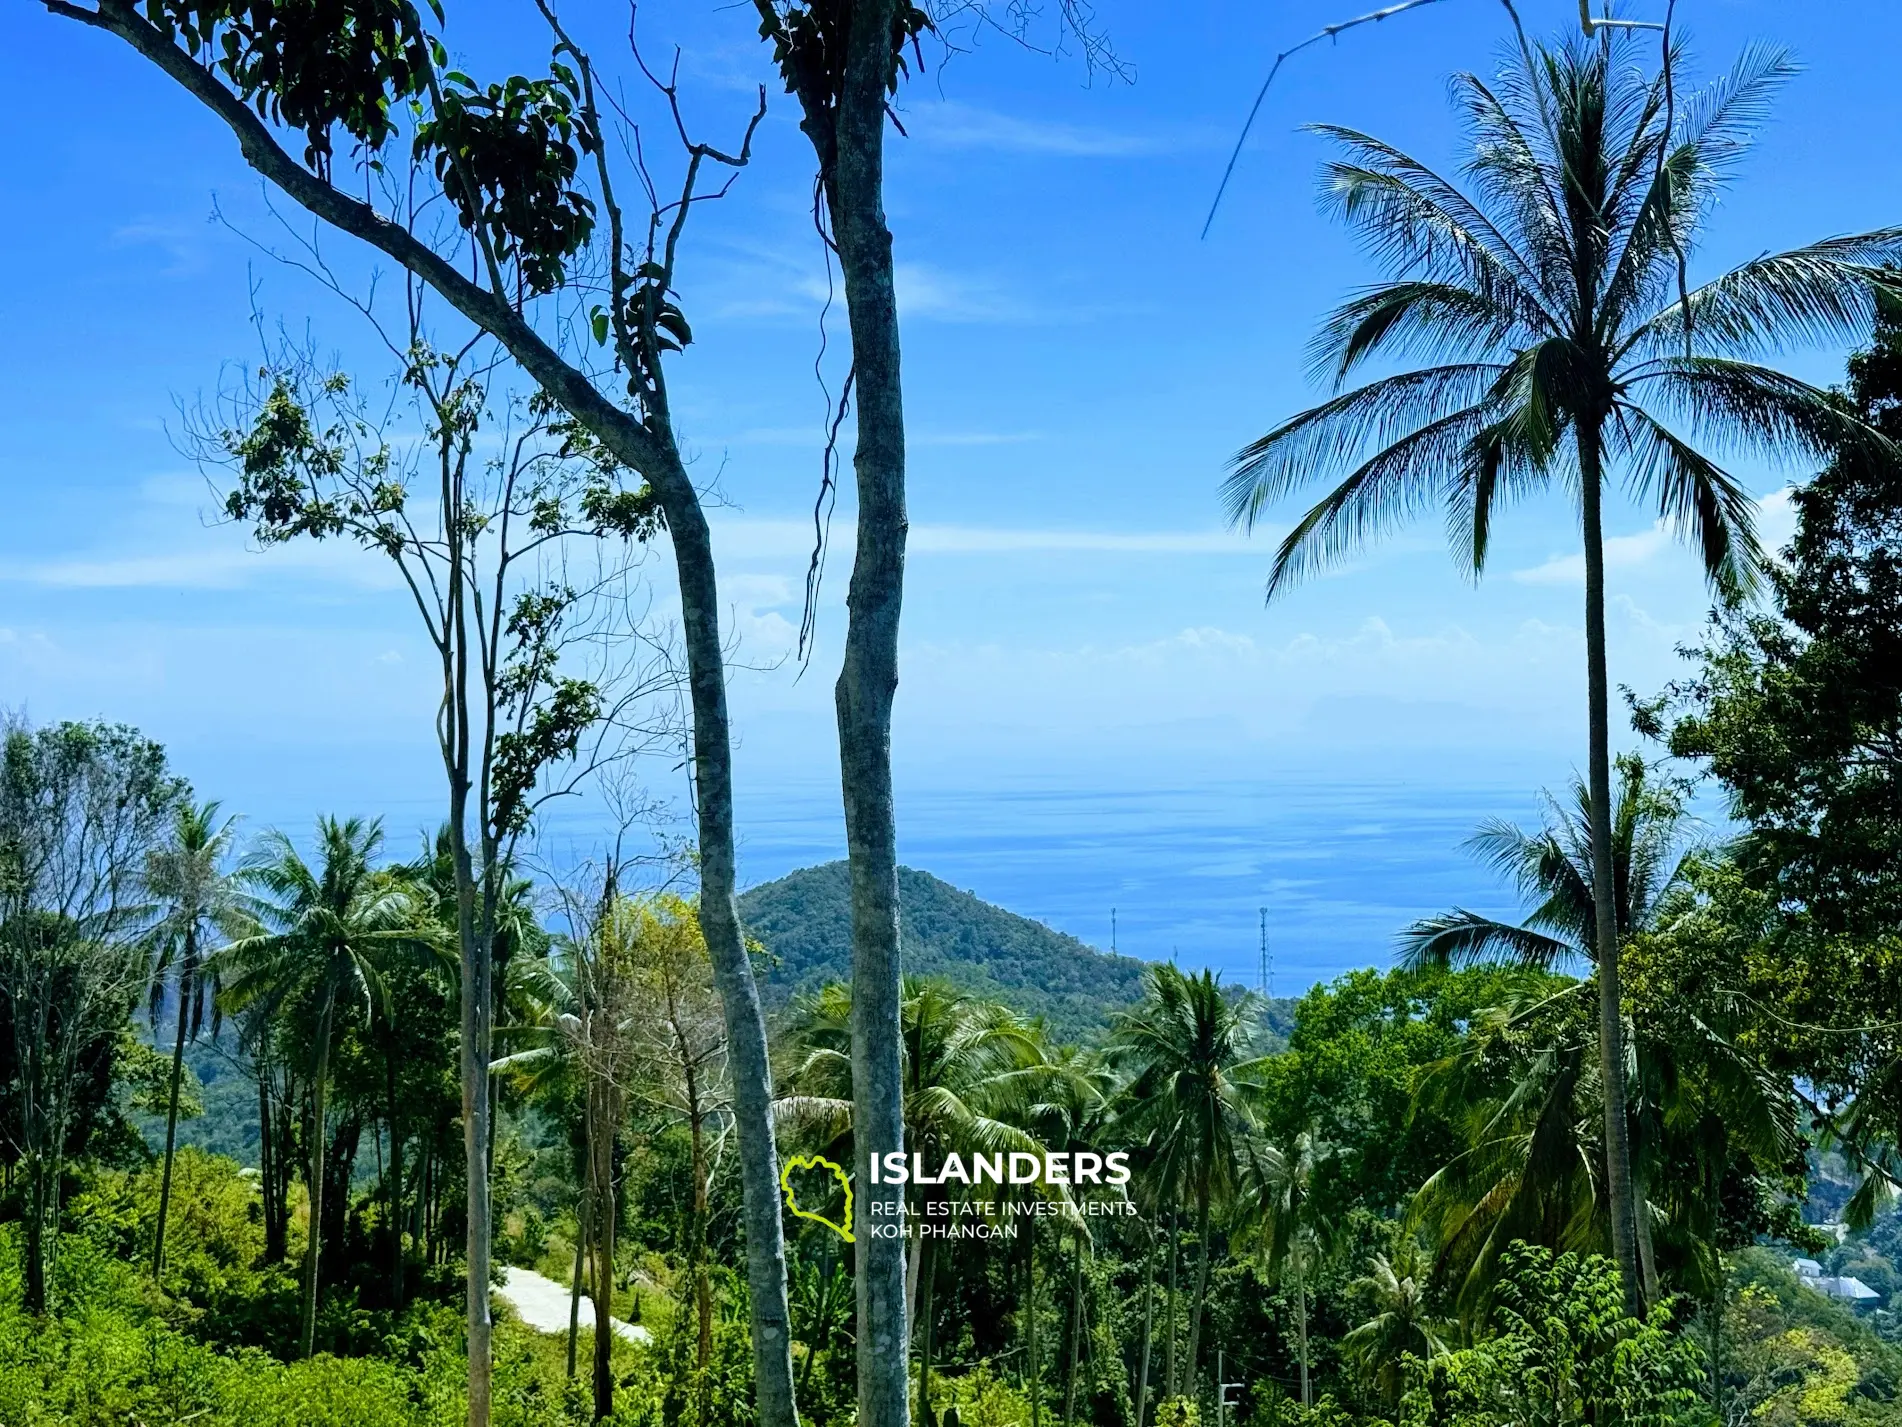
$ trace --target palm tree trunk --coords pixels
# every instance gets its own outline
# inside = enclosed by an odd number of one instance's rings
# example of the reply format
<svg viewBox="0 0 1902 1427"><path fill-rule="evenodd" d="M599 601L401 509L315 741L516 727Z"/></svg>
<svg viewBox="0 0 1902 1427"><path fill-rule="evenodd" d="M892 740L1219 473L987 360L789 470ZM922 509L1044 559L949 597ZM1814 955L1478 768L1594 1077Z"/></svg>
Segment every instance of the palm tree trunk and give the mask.
<svg viewBox="0 0 1902 1427"><path fill-rule="evenodd" d="M1611 821L1612 794L1605 614L1605 583L1602 517L1602 473L1601 428L1581 423L1578 437L1586 592L1586 634L1588 669L1590 836L1593 866L1593 894L1599 1011L1599 1048L1606 1163L1613 1255L1621 1276L1627 1314L1643 1317L1644 1297L1637 1254L1635 1209L1626 1097L1619 948Z"/></svg>
<svg viewBox="0 0 1902 1427"><path fill-rule="evenodd" d="M1294 1247L1299 1371L1301 1398L1304 1409L1311 1406L1307 1309L1305 1286L1305 1250L1298 1238Z"/></svg>
<svg viewBox="0 0 1902 1427"><path fill-rule="evenodd" d="M1713 1415L1719 1427L1725 1422L1725 1399L1722 1357L1723 1337L1723 1319L1727 1296L1726 1271L1721 1251L1713 1241L1711 1251L1713 1264L1712 1297L1706 1309L1709 1319L1709 1344L1710 1384Z"/></svg>
<svg viewBox="0 0 1902 1427"><path fill-rule="evenodd" d="M386 1051L386 1123L389 1140L388 1218L391 1237L391 1281L393 1306L399 1312L404 1308L404 1277L403 1174L402 1143L396 1093L394 1055Z"/></svg>
<svg viewBox="0 0 1902 1427"><path fill-rule="evenodd" d="M265 1234L264 1261L269 1264L282 1262L286 1251L281 1195L279 1189L280 1168L277 1162L275 1124L270 1102L268 1065L260 1059L254 1067L259 1099L259 1166Z"/></svg>
<svg viewBox="0 0 1902 1427"><path fill-rule="evenodd" d="M773 1091L766 1025L737 907L732 755L717 581L709 526L684 468L655 483L666 511L677 571L692 713L700 888L699 917L722 1007L734 1127L739 1146L748 1297L760 1427L797 1427L797 1410L792 1377L790 1316L777 1149L772 1117ZM870 1174L861 1167L858 1184L867 1185Z"/></svg>
<svg viewBox="0 0 1902 1427"><path fill-rule="evenodd" d="M1039 1349L1035 1262L1036 1238L1036 1217L1027 1220L1026 1291L1025 1295L1027 1388L1031 1412L1031 1427L1041 1427L1041 1368Z"/></svg>
<svg viewBox="0 0 1902 1427"><path fill-rule="evenodd" d="M1078 1362L1083 1316L1083 1245L1080 1231L1075 1234L1072 1247L1073 1263L1067 1355L1063 1427L1073 1427L1078 1383Z"/></svg>
<svg viewBox="0 0 1902 1427"><path fill-rule="evenodd" d="M916 1335L918 1290L921 1280L925 1250L924 1236L921 1232L912 1238L906 1268L905 1320L911 1334ZM920 1226L924 1223L923 1212L929 1200L920 1196Z"/></svg>
<svg viewBox="0 0 1902 1427"><path fill-rule="evenodd" d="M1210 1186L1205 1178L1198 1187L1197 1222L1199 1245L1197 1278L1191 1318L1186 1363L1187 1381L1185 1385L1191 1397L1195 1393L1198 1379L1200 1333L1205 1312L1211 1256L1210 1212Z"/></svg>
<svg viewBox="0 0 1902 1427"><path fill-rule="evenodd" d="M1177 1350L1178 1269L1180 1253L1180 1215L1172 1206L1170 1214L1171 1224L1170 1230L1171 1240L1166 1299L1165 1328L1165 1400L1174 1398L1178 1393Z"/></svg>
<svg viewBox="0 0 1902 1427"><path fill-rule="evenodd" d="M312 1132L309 1150L309 1229L304 1271L304 1298L300 1355L307 1359L314 1354L315 1317L317 1312L327 1150L326 1120L328 1067L334 1007L334 991L326 990L317 1028L315 1069L312 1086Z"/></svg>
<svg viewBox="0 0 1902 1427"><path fill-rule="evenodd" d="M583 1279L584 1250L590 1236L588 1195L585 1188L577 1206L577 1228L572 1282L566 1358L566 1375L569 1380L575 1379L577 1368L578 1315Z"/></svg>
<svg viewBox="0 0 1902 1427"><path fill-rule="evenodd" d="M922 1427L930 1427L933 1421L930 1393L930 1379L933 1344L934 1299L936 1271L936 1241L926 1246L922 1270L923 1280L921 1291L919 1380L918 1399L919 1405L918 1420Z"/></svg>
<svg viewBox="0 0 1902 1427"><path fill-rule="evenodd" d="M187 978L180 977L177 988L175 1043L171 1062L161 1190L156 1223L153 1262L154 1281L161 1281L164 1262L164 1245L174 1164L176 1133L187 1022L185 996L195 989ZM187 926L183 964L190 965L195 959L195 928Z"/></svg>
<svg viewBox="0 0 1902 1427"><path fill-rule="evenodd" d="M593 1351L593 1407L596 1422L612 1416L614 1380L611 1367L615 1233L616 1211L613 1184L614 1117L609 1113L609 1090L599 1083L590 1091L594 1102L588 1133L591 1162L591 1196L593 1205L594 1251L591 1272L595 1312Z"/></svg>
<svg viewBox="0 0 1902 1427"><path fill-rule="evenodd" d="M1135 1406L1135 1427L1145 1427L1152 1353L1154 1266L1160 1235L1160 1225L1152 1229L1144 1263L1143 1308L1141 1339L1138 1357L1139 1364Z"/></svg>
<svg viewBox="0 0 1902 1427"><path fill-rule="evenodd" d="M1637 1245L1645 1303L1659 1302L1660 1289L1656 1263L1654 1242L1650 1224L1649 1203L1646 1181L1634 1172L1633 1195Z"/></svg>

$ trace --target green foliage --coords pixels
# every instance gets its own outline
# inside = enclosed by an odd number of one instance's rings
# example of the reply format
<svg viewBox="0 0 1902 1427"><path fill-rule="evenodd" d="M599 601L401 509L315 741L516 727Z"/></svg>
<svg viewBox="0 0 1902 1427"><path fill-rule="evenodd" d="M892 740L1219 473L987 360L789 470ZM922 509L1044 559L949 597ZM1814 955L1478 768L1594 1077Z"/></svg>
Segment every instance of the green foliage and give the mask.
<svg viewBox="0 0 1902 1427"><path fill-rule="evenodd" d="M1103 1035L1109 1015L1141 997L1144 964L1136 959L1099 953L1075 938L995 907L924 872L899 868L901 945L907 970L914 975L942 979L971 994L1001 1001L1023 1014L1041 1018L1056 1039L1094 1041ZM749 891L740 900L747 931L763 943L772 961L762 973L762 992L778 1005L850 976L850 897L846 863L837 862L800 870Z"/></svg>
<svg viewBox="0 0 1902 1427"><path fill-rule="evenodd" d="M1607 1260L1516 1245L1504 1255L1494 1314L1495 1335L1472 1346L1434 1356L1418 1367L1419 1383L1405 1397L1400 1420L1407 1427L1518 1427L1522 1424L1592 1424L1596 1427L1661 1427L1702 1422L1699 1393L1705 1367L1695 1345L1673 1330L1669 1308L1661 1306L1643 1323L1626 1316L1616 1270Z"/></svg>
<svg viewBox="0 0 1902 1427"><path fill-rule="evenodd" d="M186 50L202 54L259 113L303 132L307 140L306 161L316 172L328 174L335 130L339 129L371 152L381 149L393 133L392 106L425 91L432 57L424 36L411 24L416 12L402 0L354 0L342 5L299 0L147 0L143 7L150 22L177 36Z"/></svg>
<svg viewBox="0 0 1902 1427"><path fill-rule="evenodd" d="M1653 728L1663 731L1666 710L1677 712L1667 732L1673 753L1701 761L1727 791L1733 814L1750 829L1739 856L1754 884L1803 909L1827 931L1888 931L1902 918L1902 604L1902 465L1889 449L1876 457L1839 442L1822 472L1792 493L1799 523L1783 562L1769 571L1776 613L1739 615L1718 622L1698 655L1699 672L1644 710ZM1870 348L1851 358L1844 397L1849 408L1892 440L1902 436L1902 327L1885 321Z"/></svg>
<svg viewBox="0 0 1902 1427"><path fill-rule="evenodd" d="M602 142L585 110L574 73L558 64L551 78L530 80L518 75L484 87L460 72L447 72L433 115L417 125L415 152L418 160L433 156L437 179L456 207L462 227L480 233L498 260L518 260L525 283L535 293L549 292L563 283L566 262L586 245L594 229L594 204L573 186L582 155L592 154Z"/></svg>

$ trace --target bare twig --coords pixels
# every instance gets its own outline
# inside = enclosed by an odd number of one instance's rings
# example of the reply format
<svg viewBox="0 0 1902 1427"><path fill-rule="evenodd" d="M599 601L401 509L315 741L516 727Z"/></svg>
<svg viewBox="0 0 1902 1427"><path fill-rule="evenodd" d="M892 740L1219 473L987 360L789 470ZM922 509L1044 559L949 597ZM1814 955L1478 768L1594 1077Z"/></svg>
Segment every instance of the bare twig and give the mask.
<svg viewBox="0 0 1902 1427"><path fill-rule="evenodd" d="M1332 40L1345 31L1370 23L1376 23L1405 12L1442 2L1442 0L1400 0L1400 2L1323 28L1277 55L1255 98L1227 164L1201 233L1202 239L1207 237L1243 147L1267 94L1283 63L1292 56L1324 40Z"/></svg>
<svg viewBox="0 0 1902 1427"><path fill-rule="evenodd" d="M1406 12L1443 2L1439 0L1402 0L1395 4L1324 27L1277 55L1255 98L1228 161L1200 235L1205 240L1210 230L1245 143L1270 88L1284 62L1296 54L1324 40L1333 40L1346 31L1366 24L1377 23ZM1587 37L1601 29L1663 30L1668 52L1670 19L1663 23L1591 17L1588 0L1579 0L1581 24ZM1514 26L1522 54L1529 54L1522 23L1511 0L1501 0Z"/></svg>

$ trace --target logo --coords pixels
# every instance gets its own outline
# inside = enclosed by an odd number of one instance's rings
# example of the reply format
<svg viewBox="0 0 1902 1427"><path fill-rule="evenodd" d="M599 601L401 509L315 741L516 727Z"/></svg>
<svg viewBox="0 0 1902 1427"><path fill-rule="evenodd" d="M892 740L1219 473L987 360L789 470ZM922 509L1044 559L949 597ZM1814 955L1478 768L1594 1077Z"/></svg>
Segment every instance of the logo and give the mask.
<svg viewBox="0 0 1902 1427"><path fill-rule="evenodd" d="M796 1217L822 1224L834 1231L847 1243L856 1243L852 1230L853 1192L849 1177L838 1164L822 1156L812 1155L791 1157L782 1168L780 1180L787 1209ZM830 1172L843 1190L844 1198L843 1225L835 1223L821 1214L800 1208L791 1181L791 1175L797 1169L822 1168Z"/></svg>

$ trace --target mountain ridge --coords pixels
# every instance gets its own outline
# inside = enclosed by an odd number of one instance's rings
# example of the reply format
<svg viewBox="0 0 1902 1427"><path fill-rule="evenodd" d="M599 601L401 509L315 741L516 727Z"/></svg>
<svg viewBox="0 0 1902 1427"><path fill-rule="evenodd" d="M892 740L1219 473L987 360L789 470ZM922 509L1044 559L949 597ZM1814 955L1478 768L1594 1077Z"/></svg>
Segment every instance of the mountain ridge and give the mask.
<svg viewBox="0 0 1902 1427"><path fill-rule="evenodd" d="M898 868L901 948L907 975L940 976L972 994L1000 1001L1023 1014L1042 1018L1053 1033L1068 1041L1095 1041L1106 1032L1111 1015L1140 999L1146 961L1093 948L1079 939L998 906L920 869ZM784 1009L797 996L850 977L850 891L847 863L837 861L797 870L743 893L739 902L748 933L766 947L771 961L762 978L762 991L770 1010Z"/></svg>

